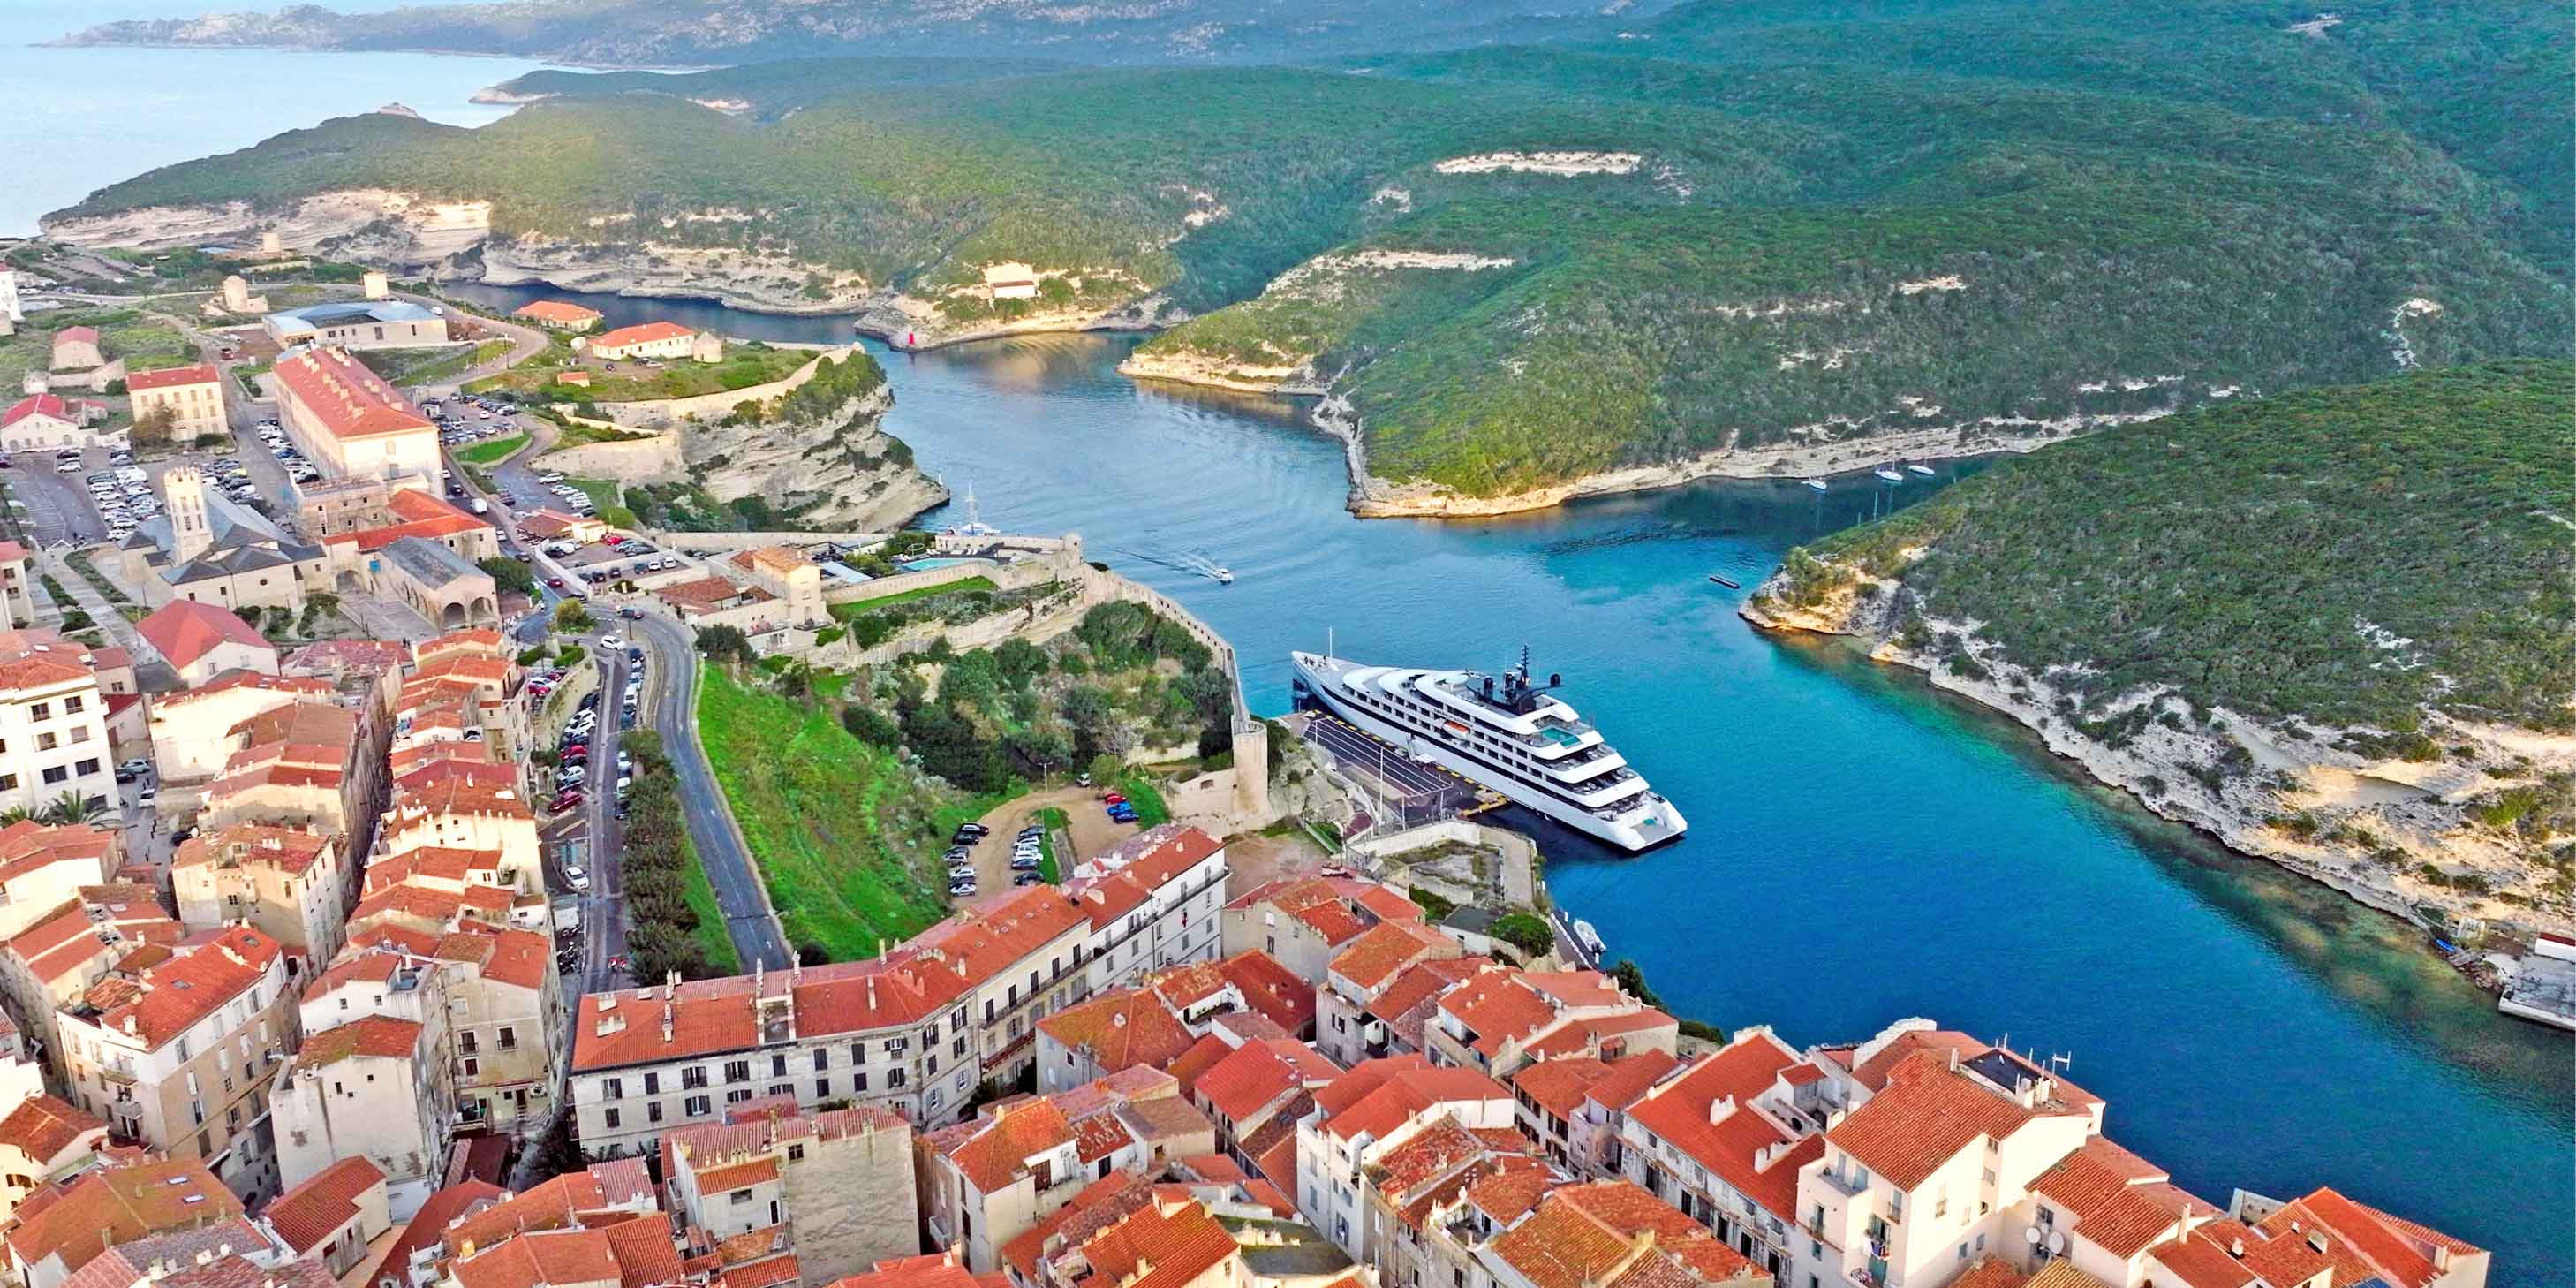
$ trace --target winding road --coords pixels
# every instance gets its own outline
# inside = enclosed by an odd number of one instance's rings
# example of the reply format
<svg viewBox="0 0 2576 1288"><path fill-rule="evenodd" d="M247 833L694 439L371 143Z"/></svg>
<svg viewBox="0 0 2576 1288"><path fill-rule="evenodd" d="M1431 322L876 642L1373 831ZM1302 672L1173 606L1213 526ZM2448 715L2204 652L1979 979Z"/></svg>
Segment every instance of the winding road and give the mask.
<svg viewBox="0 0 2576 1288"><path fill-rule="evenodd" d="M756 963L775 971L793 966L793 956L765 899L757 870L748 854L698 738L692 705L697 669L693 642L686 626L649 613L627 624L649 653L651 674L659 681L649 685L654 727L665 731L664 750L672 764L680 803L701 865L710 882L744 970Z"/></svg>

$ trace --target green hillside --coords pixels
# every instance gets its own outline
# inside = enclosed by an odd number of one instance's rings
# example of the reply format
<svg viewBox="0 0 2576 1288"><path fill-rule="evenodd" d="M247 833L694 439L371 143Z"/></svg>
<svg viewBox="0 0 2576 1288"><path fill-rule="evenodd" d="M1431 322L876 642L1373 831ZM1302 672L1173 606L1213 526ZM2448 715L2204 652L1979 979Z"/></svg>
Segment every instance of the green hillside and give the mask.
<svg viewBox="0 0 2576 1288"><path fill-rule="evenodd" d="M2262 0L1834 0L1701 0L1600 43L1355 56L1332 68L1086 69L1010 60L812 59L682 75L537 73L508 88L556 97L473 132L385 116L346 119L107 188L67 214L233 198L271 207L326 188L379 185L492 202L499 231L595 240L603 227L647 227L656 242L778 251L934 298L1003 259L1068 273L1088 306L1158 294L1196 316L1141 353L1320 370L1360 413L1374 473L1490 496L1722 448L1814 444L1938 427L1968 449L1999 429L2027 433L2482 358L2565 353L2576 237L2566 15L2536 5L2364 0L2312 35L2313 7ZM1511 260L1493 269L1322 272L1375 250ZM1537 152L1615 154L1600 173L1533 174L1470 158ZM1306 294L1262 289L1317 257ZM682 221L712 208L750 217Z"/></svg>
<svg viewBox="0 0 2576 1288"><path fill-rule="evenodd" d="M1911 644L1929 644L1924 619L1979 622L1976 634L2026 670L2042 671L2090 717L2125 695L2164 687L2203 708L2409 733L2427 708L2466 719L2561 731L2576 728L2575 483L2567 468L2576 367L2563 360L2518 360L2422 373L2365 385L2313 390L2170 418L2128 433L2099 435L1999 463L1913 507L1792 553L1764 593L1807 606L1860 573L1897 580Z"/></svg>

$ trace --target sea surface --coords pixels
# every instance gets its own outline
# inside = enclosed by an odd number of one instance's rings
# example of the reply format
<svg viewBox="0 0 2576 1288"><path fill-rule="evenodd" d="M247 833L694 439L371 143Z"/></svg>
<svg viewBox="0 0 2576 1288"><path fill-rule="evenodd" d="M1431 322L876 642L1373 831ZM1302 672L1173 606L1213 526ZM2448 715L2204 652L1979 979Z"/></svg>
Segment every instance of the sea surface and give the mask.
<svg viewBox="0 0 2576 1288"><path fill-rule="evenodd" d="M355 55L248 49L29 48L100 22L124 18L186 17L208 12L280 8L266 0L0 0L0 100L9 114L0 147L0 237L33 235L40 215L78 202L98 188L160 166L246 147L278 133L400 102L433 121L463 125L487 124L512 109L466 101L479 89L546 65L528 60L403 54ZM333 0L332 9L358 11L395 8L400 0Z"/></svg>
<svg viewBox="0 0 2576 1288"><path fill-rule="evenodd" d="M1304 428L1291 402L1136 384L1113 370L1134 338L1052 335L901 355L870 342L896 390L888 425L960 497L929 521L961 521L970 488L984 520L1011 531L1080 533L1089 555L1176 597L1236 643L1256 711L1289 705L1288 649L1323 647L1366 660L1501 670L1527 645L1540 672L1563 672L1573 702L1693 821L1684 841L1638 858L1617 857L1562 829L1540 827L1551 891L1642 967L1670 1009L1726 1027L1768 1023L1794 1044L1864 1038L1892 1019L1923 1015L2067 1063L2066 1076L2109 1100L2109 1132L2221 1206L2236 1186L2282 1197L2325 1183L2493 1249L2497 1286L2571 1283L2576 1117L2568 1036L2500 1016L2400 923L2152 817L2069 770L2018 725L1830 641L1759 636L1732 611L1742 595L1707 580L1716 571L1752 588L1790 546L1927 493L1973 463L1890 489L1865 475L1819 495L1796 482L1714 483L1478 523L1349 518L1340 446ZM759 339L845 341L846 319L762 317L704 304L463 286L460 296L509 308L537 297L579 298L617 325L661 317ZM1231 586L1191 570L1193 559L1229 566Z"/></svg>
<svg viewBox="0 0 2576 1288"><path fill-rule="evenodd" d="M2279 1196L2326 1183L2493 1249L2497 1286L2576 1283L2576 1052L2566 1035L2503 1018L2396 922L2157 820L2067 770L2018 726L1832 642L1755 635L1710 572L1753 586L1791 545L1919 497L1973 464L1888 489L1863 476L1821 496L1794 483L1716 483L1483 522L1351 520L1338 445L1303 428L1292 403L1134 384L1113 371L1132 338L1036 337L898 357L872 344L897 393L888 426L986 520L1011 530L1081 533L1091 555L1178 598L1237 643L1255 709L1285 709L1292 646L1390 662L1500 669L1523 648L1693 822L1687 839L1638 859L1613 856L1564 831L1541 829L1551 890L1645 972L1670 1009L1731 1028L1770 1023L1791 1043L1862 1039L1895 1018L1923 1015L2065 1063L2066 1076L2109 1099L2109 1133L2221 1205L2236 1186ZM0 93L12 106L0 232L29 231L36 215L138 171L397 99L433 118L470 124L502 113L463 103L472 90L535 66L507 60L241 51L12 49L0 63ZM661 317L774 340L843 340L847 320L775 318L680 302L578 297L621 324ZM195 12L201 0L0 1L0 46L42 40L102 18ZM552 292L467 287L456 293L510 306ZM1190 570L1198 558L1232 567L1230 587Z"/></svg>

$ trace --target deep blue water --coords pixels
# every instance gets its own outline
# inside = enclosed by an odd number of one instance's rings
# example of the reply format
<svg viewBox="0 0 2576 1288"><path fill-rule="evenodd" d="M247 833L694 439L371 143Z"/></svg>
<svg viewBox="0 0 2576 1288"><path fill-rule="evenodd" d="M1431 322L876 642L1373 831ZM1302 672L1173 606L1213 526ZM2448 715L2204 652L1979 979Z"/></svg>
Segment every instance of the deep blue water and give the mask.
<svg viewBox="0 0 2576 1288"><path fill-rule="evenodd" d="M2110 1132L2219 1204L2237 1185L2280 1196L2327 1183L2494 1249L2497 1284L2562 1285L2571 1280L2571 1045L2564 1036L2504 1018L2393 921L2158 821L2068 772L2016 726L1829 641L1771 640L1748 629L1711 570L1753 586L1793 543L1866 515L1879 488L1865 477L1821 498L1794 483L1719 483L1487 522L1357 521L1345 515L1339 446L1301 428L1287 403L1139 386L1113 373L1128 339L1044 336L907 356L875 350L897 391L888 427L1005 530L1082 533L1090 553L1179 598L1237 643L1257 710L1288 703L1287 649L1334 641L1349 657L1498 668L1524 643L1571 684L1569 695L1694 822L1685 841L1641 858L1614 858L1563 832L1544 833L1552 891L1642 966L1672 1009L1730 1027L1768 1022L1794 1043L1859 1037L1913 1014L2073 1060L2068 1076L2110 1099ZM845 321L759 317L701 305L582 296L615 324L659 316L771 339L842 340ZM1174 566L1188 552L1231 566L1231 587ZM515 306L534 292L467 287L465 294Z"/></svg>

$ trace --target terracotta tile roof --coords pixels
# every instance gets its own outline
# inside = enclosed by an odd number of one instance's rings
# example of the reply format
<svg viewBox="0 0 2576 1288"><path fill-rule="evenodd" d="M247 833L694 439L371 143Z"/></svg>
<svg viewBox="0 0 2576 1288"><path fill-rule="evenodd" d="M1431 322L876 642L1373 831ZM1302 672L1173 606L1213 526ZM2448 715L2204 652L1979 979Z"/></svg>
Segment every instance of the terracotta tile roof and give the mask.
<svg viewBox="0 0 2576 1288"><path fill-rule="evenodd" d="M1034 1098L987 1108L987 1116L951 1127L925 1137L932 1149L946 1159L980 1191L989 1195L1005 1188L1026 1172L1027 1159L1075 1140L1074 1126L1051 1099Z"/></svg>
<svg viewBox="0 0 2576 1288"><path fill-rule="evenodd" d="M2261 1222L2258 1229L2280 1241L2297 1224L2302 1235L2322 1233L2337 1264L2334 1286L2340 1288L2369 1276L2381 1277L2395 1288L2423 1288L2439 1274L2434 1259L2484 1256L2486 1250L2431 1228L2355 1201L2330 1188L2322 1187L2289 1202Z"/></svg>
<svg viewBox="0 0 2576 1288"><path fill-rule="evenodd" d="M1325 1111L1322 1129L1343 1140L1384 1137L1401 1124L1444 1105L1467 1102L1512 1100L1511 1091L1491 1078L1473 1069L1431 1065L1420 1054L1365 1061L1315 1096Z"/></svg>
<svg viewBox="0 0 2576 1288"><path fill-rule="evenodd" d="M1626 1110L1652 1086L1681 1064L1678 1056L1658 1050L1646 1050L1611 1062L1606 1076L1592 1084L1585 1093L1585 1099L1611 1110Z"/></svg>
<svg viewBox="0 0 2576 1288"><path fill-rule="evenodd" d="M510 1198L510 1192L493 1184L475 1179L443 1187L431 1193L375 1264L386 1269L407 1267L413 1251L440 1244L450 1226L471 1211L499 1203ZM383 1271L370 1274L366 1282L373 1284Z"/></svg>
<svg viewBox="0 0 2576 1288"><path fill-rule="evenodd" d="M1232 1053L1235 1048L1220 1037L1212 1034L1200 1038L1183 1054L1165 1066L1165 1071L1178 1080L1182 1095L1196 1098L1196 1083L1206 1072Z"/></svg>
<svg viewBox="0 0 2576 1288"><path fill-rule="evenodd" d="M222 373L212 364L199 363L153 371L130 373L125 380L129 392L213 383L220 384Z"/></svg>
<svg viewBox="0 0 2576 1288"><path fill-rule="evenodd" d="M300 876L309 871L333 846L333 837L282 826L242 824L191 837L179 846L172 859L174 869L201 865L254 866L273 868L286 874Z"/></svg>
<svg viewBox="0 0 2576 1288"><path fill-rule="evenodd" d="M418 1049L424 1026L415 1021L371 1014L306 1037L296 1052L287 1072L289 1076L344 1060L362 1057L410 1060Z"/></svg>
<svg viewBox="0 0 2576 1288"><path fill-rule="evenodd" d="M2023 1288L2024 1276L2010 1263L1990 1254L1980 1258L1951 1282L1950 1288Z"/></svg>
<svg viewBox="0 0 2576 1288"><path fill-rule="evenodd" d="M2031 1190L2052 1202L2073 1218L2071 1232L2124 1261L2148 1247L2182 1231L2188 1222L2216 1217L2218 1211L2169 1183L2166 1172L2105 1138L2095 1136L2032 1181Z"/></svg>
<svg viewBox="0 0 2576 1288"><path fill-rule="evenodd" d="M455 1260L450 1272L461 1288L536 1288L540 1285L568 1285L621 1280L621 1271L604 1230L568 1229L523 1233Z"/></svg>
<svg viewBox="0 0 2576 1288"><path fill-rule="evenodd" d="M262 932L239 926L227 928L199 946L143 971L138 981L115 978L101 982L126 985L112 1004L102 1004L97 1023L103 1028L140 1037L148 1051L158 1049L260 982L279 957L279 944ZM94 985L90 997L96 1005L101 991Z"/></svg>
<svg viewBox="0 0 2576 1288"><path fill-rule="evenodd" d="M1794 1135L1753 1106L1783 1068L1796 1064L1798 1055L1766 1030L1754 1030L1682 1067L1632 1101L1625 1110L1631 1120L1782 1219L1792 1219L1796 1210L1797 1170L1806 1161L1822 1154L1822 1139L1811 1136L1783 1154L1771 1152L1791 1143ZM1722 1115L1715 1109L1722 1102L1732 1102L1732 1109Z"/></svg>
<svg viewBox="0 0 2576 1288"><path fill-rule="evenodd" d="M1217 963L1218 972L1240 992L1249 1006L1281 1026L1290 1036L1303 1036L1311 1032L1317 1010L1315 988L1264 952L1256 949L1238 953Z"/></svg>
<svg viewBox="0 0 2576 1288"><path fill-rule="evenodd" d="M111 1246L156 1233L198 1226L244 1216L242 1204L203 1163L195 1160L139 1163L84 1173L64 1186L52 1201L33 1213L21 1207L18 1222L5 1234L5 1242L19 1260L30 1265L59 1254L65 1267L75 1270Z"/></svg>
<svg viewBox="0 0 2576 1288"><path fill-rule="evenodd" d="M1261 1110L1273 1106L1293 1092L1329 1085L1342 1073L1329 1059L1291 1039L1250 1042L1225 1056L1196 1078L1192 1092L1199 1101L1234 1124L1248 1124Z"/></svg>
<svg viewBox="0 0 2576 1288"><path fill-rule="evenodd" d="M282 668L294 672L309 670L337 671L343 669L378 671L407 664L413 656L410 647L398 641L362 639L319 640L297 648L282 659ZM415 495L407 490L398 495Z"/></svg>
<svg viewBox="0 0 2576 1288"><path fill-rule="evenodd" d="M603 315L597 311L565 301L539 300L525 305L514 311L511 316L549 323L570 324L599 320Z"/></svg>
<svg viewBox="0 0 2576 1288"><path fill-rule="evenodd" d="M1203 1205L1194 1199L1168 1208L1159 1203L1141 1207L1082 1244L1082 1254L1097 1279L1126 1288L1182 1288L1229 1259L1240 1256L1234 1239Z"/></svg>
<svg viewBox="0 0 2576 1288"><path fill-rule="evenodd" d="M311 1251L359 1214L358 1199L369 1189L383 1184L386 1178L381 1168L362 1155L339 1159L270 1202L262 1216L298 1255Z"/></svg>
<svg viewBox="0 0 2576 1288"><path fill-rule="evenodd" d="M75 897L8 942L9 953L23 962L30 976L51 985L88 963L120 956L144 944L174 945L185 937L185 930L163 909L154 886L135 884L109 884L81 888ZM91 920L93 910L103 915L103 920Z"/></svg>
<svg viewBox="0 0 2576 1288"><path fill-rule="evenodd" d="M1365 1012L1374 1019L1391 1023L1420 1007L1464 981L1485 972L1502 969L1499 963L1488 957L1477 956L1423 961L1403 970L1371 1001Z"/></svg>
<svg viewBox="0 0 2576 1288"><path fill-rule="evenodd" d="M827 1288L978 1288L980 1280L957 1261L955 1250L945 1252L889 1259L879 1262L868 1272L844 1277L831 1283Z"/></svg>
<svg viewBox="0 0 2576 1288"><path fill-rule="evenodd" d="M1563 1178L1535 1159L1508 1157L1498 1161L1496 1166L1479 1170L1461 1194L1462 1199L1498 1223L1507 1225L1517 1221L1536 1207L1552 1187L1562 1182Z"/></svg>
<svg viewBox="0 0 2576 1288"><path fill-rule="evenodd" d="M697 1183L702 1193L712 1195L777 1181L780 1175L778 1162L775 1157L765 1156L734 1163L696 1171Z"/></svg>
<svg viewBox="0 0 2576 1288"><path fill-rule="evenodd" d="M1454 1176L1470 1164L1506 1154L1527 1154L1514 1133L1503 1133L1503 1140L1465 1128L1454 1116L1445 1115L1379 1157L1368 1171L1369 1178L1390 1200L1402 1203L1428 1183Z"/></svg>
<svg viewBox="0 0 2576 1288"><path fill-rule="evenodd" d="M338 1288L339 1281L318 1261L295 1260L269 1267L239 1255L221 1258L169 1272L156 1281L163 1288Z"/></svg>
<svg viewBox="0 0 2576 1288"><path fill-rule="evenodd" d="M1457 941L1437 930L1416 922L1383 921L1347 945L1332 959L1329 969L1362 989L1373 993L1391 980L1405 967L1430 956L1460 956L1463 952Z"/></svg>
<svg viewBox="0 0 2576 1288"><path fill-rule="evenodd" d="M710 576L696 580L655 589L652 593L677 609L700 612L775 599L772 593L756 585L738 585L720 576Z"/></svg>
<svg viewBox="0 0 2576 1288"><path fill-rule="evenodd" d="M1752 1264L1686 1215L1629 1182L1609 1181L1553 1189L1527 1219L1495 1238L1489 1246L1493 1255L1519 1272L1535 1288L1669 1288L1686 1283L1719 1284L1756 1273Z"/></svg>
<svg viewBox="0 0 2576 1288"><path fill-rule="evenodd" d="M1097 1232L1117 1222L1152 1200L1155 1186L1134 1172L1120 1169L1091 1183L1060 1207L1005 1244L999 1256L1033 1282L1047 1242L1060 1236L1064 1240L1058 1254L1076 1250Z"/></svg>
<svg viewBox="0 0 2576 1288"><path fill-rule="evenodd" d="M444 1247L451 1256L469 1244L480 1250L515 1234L530 1231L558 1230L579 1223L584 1214L605 1212L610 1206L599 1177L587 1171L560 1174L495 1204L463 1216L442 1233Z"/></svg>
<svg viewBox="0 0 2576 1288"><path fill-rule="evenodd" d="M1873 1091L1882 1090L1894 1068L1918 1052L1930 1051L1946 1057L1954 1050L1963 1064L1985 1058L1999 1062L1998 1066L2034 1078L2045 1075L2011 1052L1958 1031L1918 1029L1897 1033L1851 1069L1855 1080ZM2055 1079L2059 1098L2070 1103L2098 1105L2101 1100L2060 1077Z"/></svg>
<svg viewBox="0 0 2576 1288"><path fill-rule="evenodd" d="M501 851L433 846L424 846L372 862L364 871L362 885L365 893L372 894L393 886L419 881L466 883L473 880L476 874L497 874L501 868Z"/></svg>
<svg viewBox="0 0 2576 1288"><path fill-rule="evenodd" d="M1124 990L1101 995L1041 1019L1038 1029L1068 1047L1085 1051L1103 1072L1112 1072L1142 1065L1163 1066L1184 1053L1196 1039L1156 993L1149 990Z"/></svg>
<svg viewBox="0 0 2576 1288"><path fill-rule="evenodd" d="M663 340L691 337L694 333L692 329L669 320L657 320L650 322L613 329L592 337L590 344L591 350L611 349Z"/></svg>
<svg viewBox="0 0 2576 1288"><path fill-rule="evenodd" d="M73 325L62 329L54 335L52 343L57 346L67 343L84 343L97 344L100 339L100 334L94 327L86 325Z"/></svg>
<svg viewBox="0 0 2576 1288"><path fill-rule="evenodd" d="M1946 1057L1930 1050L1908 1055L1888 1072L1886 1087L1828 1131L1827 1138L1866 1167L1903 1189L1912 1189L1959 1152L1983 1140L2002 1141L2034 1118L2036 1114L1945 1064Z"/></svg>
<svg viewBox="0 0 2576 1288"><path fill-rule="evenodd" d="M618 1266L621 1288L651 1288L678 1284L685 1278L682 1259L667 1218L657 1212L648 1212L606 1227L610 1253Z"/></svg>
<svg viewBox="0 0 2576 1288"><path fill-rule="evenodd" d="M43 415L68 422L73 419L70 407L60 396L48 392L24 397L0 414L0 427L5 427L36 415Z"/></svg>
<svg viewBox="0 0 2576 1288"><path fill-rule="evenodd" d="M499 631L490 627L473 628L469 627L432 638L414 645L414 657L421 662L428 662L452 652L478 653L497 656L503 649L504 641Z"/></svg>
<svg viewBox="0 0 2576 1288"><path fill-rule="evenodd" d="M1374 918L1363 918L1346 899L1344 890L1328 879L1314 876L1292 876L1276 879L1228 903L1229 909L1246 910L1266 904L1284 916L1296 919L1316 930L1326 942L1340 946L1366 930ZM1349 883L1352 895L1359 893L1359 883Z"/></svg>
<svg viewBox="0 0 2576 1288"><path fill-rule="evenodd" d="M12 1147L41 1167L58 1158L91 1132L103 1133L107 1123L58 1098L40 1093L21 1102L4 1118L0 1118L0 1146Z"/></svg>
<svg viewBox="0 0 2576 1288"><path fill-rule="evenodd" d="M545 933L516 927L467 925L439 938L431 954L445 961L478 963L483 978L531 990L541 990L551 967L551 941ZM614 1160L604 1168L626 1160Z"/></svg>
<svg viewBox="0 0 2576 1288"><path fill-rule="evenodd" d="M118 847L117 833L87 824L49 825L23 820L0 828L0 883L61 863L75 863L85 871L96 867L92 882L104 878Z"/></svg>
<svg viewBox="0 0 2576 1288"><path fill-rule="evenodd" d="M321 428L339 438L359 438L411 432L432 432L433 426L408 399L341 348L326 347L278 360L270 374L321 421Z"/></svg>

